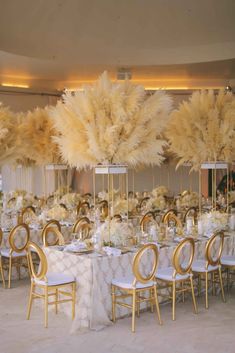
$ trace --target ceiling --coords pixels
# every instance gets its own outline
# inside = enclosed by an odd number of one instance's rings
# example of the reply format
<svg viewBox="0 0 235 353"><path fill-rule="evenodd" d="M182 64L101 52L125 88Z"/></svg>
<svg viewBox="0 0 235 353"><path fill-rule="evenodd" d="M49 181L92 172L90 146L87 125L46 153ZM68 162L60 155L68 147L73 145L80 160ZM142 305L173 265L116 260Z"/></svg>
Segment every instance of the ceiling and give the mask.
<svg viewBox="0 0 235 353"><path fill-rule="evenodd" d="M18 84L27 85L36 90L60 90L66 87L80 87L84 83L93 81L106 69L109 73L115 80L118 68L130 68L133 81L142 83L147 87L179 88L222 87L229 84L235 87L235 0L229 0L117 0L20 0L2 0L0 16L0 83Z"/></svg>

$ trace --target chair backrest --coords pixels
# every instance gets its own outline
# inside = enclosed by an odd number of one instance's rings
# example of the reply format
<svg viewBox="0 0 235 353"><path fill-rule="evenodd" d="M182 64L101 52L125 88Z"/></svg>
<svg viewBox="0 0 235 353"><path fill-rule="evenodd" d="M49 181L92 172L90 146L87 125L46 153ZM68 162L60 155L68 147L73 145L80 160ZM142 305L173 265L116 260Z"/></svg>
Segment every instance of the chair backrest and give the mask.
<svg viewBox="0 0 235 353"><path fill-rule="evenodd" d="M195 224L197 219L197 215L198 215L196 207L190 207L185 213L183 219L183 223L185 223L187 219L187 217L192 216L193 218L194 226Z"/></svg>
<svg viewBox="0 0 235 353"><path fill-rule="evenodd" d="M154 221L154 213L150 211L146 213L141 220L140 223L141 230L144 231L147 224L153 221Z"/></svg>
<svg viewBox="0 0 235 353"><path fill-rule="evenodd" d="M35 208L33 206L29 206L27 207L22 210L21 217L22 223L27 223L28 219L30 220L34 215L35 217Z"/></svg>
<svg viewBox="0 0 235 353"><path fill-rule="evenodd" d="M62 234L58 228L54 226L52 226L46 228L43 233L43 244L45 247L57 245L64 245L65 243L64 238ZM50 236L52 238L53 236L53 239L49 240Z"/></svg>
<svg viewBox="0 0 235 353"><path fill-rule="evenodd" d="M108 206L108 202L107 200L103 200L99 202L100 209L101 213L101 216L104 220L108 215L108 210L109 212Z"/></svg>
<svg viewBox="0 0 235 353"><path fill-rule="evenodd" d="M7 207L9 207L9 208L14 206L16 202L16 198L14 197L10 198L7 202Z"/></svg>
<svg viewBox="0 0 235 353"><path fill-rule="evenodd" d="M140 205L140 207L141 209L146 206L147 202L150 198L151 197L146 196L148 197L145 197L141 200Z"/></svg>
<svg viewBox="0 0 235 353"><path fill-rule="evenodd" d="M180 219L173 213L169 213L167 216L167 217L164 218L164 222L163 223L168 225L169 227L170 222L174 222L175 226L182 228L182 223Z"/></svg>
<svg viewBox="0 0 235 353"><path fill-rule="evenodd" d="M23 223L16 226L10 231L9 238L9 243L11 250L12 253L13 251L19 253L25 250L29 241L30 237L30 230L27 224L26 224ZM24 230L25 234L25 240L24 240L22 245L20 246L15 243L19 243L19 235L18 233L23 230Z"/></svg>
<svg viewBox="0 0 235 353"><path fill-rule="evenodd" d="M173 277L174 277L178 274L176 273L183 275L187 273L191 272L191 269L195 251L195 243L193 239L191 238L185 238L178 244L173 253L172 262L174 269ZM185 250L187 253L188 261L186 262L184 258L183 253Z"/></svg>
<svg viewBox="0 0 235 353"><path fill-rule="evenodd" d="M174 209L169 209L162 217L162 221L160 222L165 223L166 223L166 220L169 216L169 214L175 214L177 217L177 211Z"/></svg>
<svg viewBox="0 0 235 353"><path fill-rule="evenodd" d="M206 245L205 257L207 262L207 268L209 265L214 266L219 265L223 249L224 239L224 235L223 231L219 231L215 233L214 233L208 241Z"/></svg>
<svg viewBox="0 0 235 353"><path fill-rule="evenodd" d="M75 223L73 226L72 233L77 233L80 229L82 225L86 224L90 224L90 221L88 217L84 216L84 217L79 218Z"/></svg>
<svg viewBox="0 0 235 353"><path fill-rule="evenodd" d="M138 281L142 283L147 283L155 278L155 275L158 263L159 254L157 246L154 244L146 244L136 253L133 260L132 269L135 278L133 283L134 287L137 281ZM145 276L143 276L140 270L140 265L141 259L145 253L150 250L153 254L153 265L151 270L149 274Z"/></svg>
<svg viewBox="0 0 235 353"><path fill-rule="evenodd" d="M81 203L80 203L77 208L77 214L80 215L87 215L90 208L90 206L89 202L85 201Z"/></svg>
<svg viewBox="0 0 235 353"><path fill-rule="evenodd" d="M45 238L44 233L47 232L47 228L55 227L58 228L58 229L61 233L61 226L59 222L60 221L54 220L56 219L51 219L51 221L50 219L44 227L43 226L42 235L42 241L43 241L44 236Z"/></svg>
<svg viewBox="0 0 235 353"><path fill-rule="evenodd" d="M31 278L41 280L46 278L47 268L48 270L47 260L45 255L43 251L38 245L33 242L29 241L27 245L27 252L28 264L31 277ZM35 268L34 262L33 260L31 251L32 251L37 254L40 262L40 266L36 266L37 270Z"/></svg>

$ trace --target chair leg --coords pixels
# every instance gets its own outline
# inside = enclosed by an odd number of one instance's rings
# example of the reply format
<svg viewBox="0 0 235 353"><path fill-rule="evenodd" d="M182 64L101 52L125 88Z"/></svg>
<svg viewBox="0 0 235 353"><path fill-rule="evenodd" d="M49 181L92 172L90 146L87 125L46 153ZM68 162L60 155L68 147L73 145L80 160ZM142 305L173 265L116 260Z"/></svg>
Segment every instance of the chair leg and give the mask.
<svg viewBox="0 0 235 353"><path fill-rule="evenodd" d="M154 309L154 307L152 297L153 299L152 287L149 291L150 305L151 313L153 313Z"/></svg>
<svg viewBox="0 0 235 353"><path fill-rule="evenodd" d="M113 285L111 286L112 300L112 321L115 322L116 320L116 301L115 290L115 286Z"/></svg>
<svg viewBox="0 0 235 353"><path fill-rule="evenodd" d="M223 283L222 276L221 267L219 267L219 278L221 290L221 294L222 296L223 302L226 302L224 292Z"/></svg>
<svg viewBox="0 0 235 353"><path fill-rule="evenodd" d="M226 273L227 271L227 292L229 292L230 284L230 271L228 267Z"/></svg>
<svg viewBox="0 0 235 353"><path fill-rule="evenodd" d="M140 317L140 299L138 293L136 293L136 301L137 313L137 317Z"/></svg>
<svg viewBox="0 0 235 353"><path fill-rule="evenodd" d="M172 283L172 319L174 322L175 318L175 310L176 294L176 283L174 280Z"/></svg>
<svg viewBox="0 0 235 353"><path fill-rule="evenodd" d="M10 255L9 260L9 266L8 281L8 289L12 288L11 287L11 281L12 267L12 258Z"/></svg>
<svg viewBox="0 0 235 353"><path fill-rule="evenodd" d="M74 320L75 316L75 312L76 296L76 283L73 283L72 286L72 320Z"/></svg>
<svg viewBox="0 0 235 353"><path fill-rule="evenodd" d="M133 289L132 294L132 332L135 332L135 320L136 304L136 291L137 290Z"/></svg>
<svg viewBox="0 0 235 353"><path fill-rule="evenodd" d="M191 275L190 280L191 285L192 297L194 309L195 314L199 313L198 312L196 300L194 291L193 278Z"/></svg>
<svg viewBox="0 0 235 353"><path fill-rule="evenodd" d="M48 288L49 287L45 286L44 293L44 325L46 329L48 326Z"/></svg>
<svg viewBox="0 0 235 353"><path fill-rule="evenodd" d="M216 295L215 280L215 274L213 271L211 274L212 288L212 295L215 296Z"/></svg>
<svg viewBox="0 0 235 353"><path fill-rule="evenodd" d="M201 276L202 275L198 274L198 298L201 294Z"/></svg>
<svg viewBox="0 0 235 353"><path fill-rule="evenodd" d="M185 292L183 291L182 294L182 301L184 304L185 300ZM181 286L182 291L184 288L184 284L182 280L181 285Z"/></svg>
<svg viewBox="0 0 235 353"><path fill-rule="evenodd" d="M206 294L205 292L206 296L206 308L207 310L209 306L208 301L208 272L206 272L205 275L205 281L206 289L205 287Z"/></svg>
<svg viewBox="0 0 235 353"><path fill-rule="evenodd" d="M31 319L30 318L31 310L32 306L33 296L34 285L31 281L30 293L28 305L27 316L27 320Z"/></svg>
<svg viewBox="0 0 235 353"><path fill-rule="evenodd" d="M2 259L0 255L0 270L3 284L3 288L5 288L5 281L3 269L2 263Z"/></svg>
<svg viewBox="0 0 235 353"><path fill-rule="evenodd" d="M161 317L159 304L158 299L157 289L155 285L154 288L154 294L156 309L158 317L159 323L161 326L162 324L162 322Z"/></svg>

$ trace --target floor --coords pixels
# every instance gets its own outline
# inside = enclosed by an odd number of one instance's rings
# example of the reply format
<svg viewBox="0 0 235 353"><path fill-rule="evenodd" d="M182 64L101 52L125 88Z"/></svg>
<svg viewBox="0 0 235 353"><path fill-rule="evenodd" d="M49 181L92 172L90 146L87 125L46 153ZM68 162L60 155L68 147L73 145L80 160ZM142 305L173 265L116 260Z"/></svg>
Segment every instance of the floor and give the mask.
<svg viewBox="0 0 235 353"><path fill-rule="evenodd" d="M91 331L84 333L70 334L71 319L60 313L56 316L52 311L49 315L49 329L44 329L43 324L43 311L38 307L33 307L32 314L30 321L26 321L26 311L29 288L29 282L25 280L13 282L13 289L5 290L0 287L0 353L71 353L75 352L84 353L152 353L213 353L235 353L235 337L234 333L235 321L235 289L227 297L227 303L223 303L220 297L210 297L210 307L208 311L204 307L203 297L198 299L199 311L198 316L192 313L192 304L189 297L185 303L177 303L177 317L175 323L171 319L171 309L169 305L160 306L164 326L159 326L156 319L156 315L149 312L142 313L137 321L136 334L131 333L130 326L130 318L120 319L113 325L98 332Z"/></svg>

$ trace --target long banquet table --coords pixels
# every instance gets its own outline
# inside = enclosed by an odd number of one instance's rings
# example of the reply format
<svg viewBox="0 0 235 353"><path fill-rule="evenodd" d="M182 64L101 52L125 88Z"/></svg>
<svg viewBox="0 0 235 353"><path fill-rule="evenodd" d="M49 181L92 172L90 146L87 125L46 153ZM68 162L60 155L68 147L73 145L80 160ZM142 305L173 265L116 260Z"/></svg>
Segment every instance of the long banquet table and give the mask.
<svg viewBox="0 0 235 353"><path fill-rule="evenodd" d="M52 247L48 247L43 249L46 254L50 271L68 274L72 274L76 278L77 286L77 294L75 319L72 324L71 332L84 329L98 329L104 326L111 324L111 282L114 277L118 278L132 274L132 260L135 253L131 252L117 256L101 256L95 253L84 255L80 255L73 253L62 251ZM176 245L171 243L171 245L160 248L159 262L158 267L160 268L170 266L171 262L172 253ZM230 254L234 251L235 245L235 232L226 233L223 254ZM195 250L195 258L204 258L206 238L197 240ZM126 308L117 306L117 317L121 317L131 312ZM71 316L71 306L63 303L60 308L69 316ZM147 257L143 266L148 270L149 262ZM162 300L159 291L159 300Z"/></svg>

